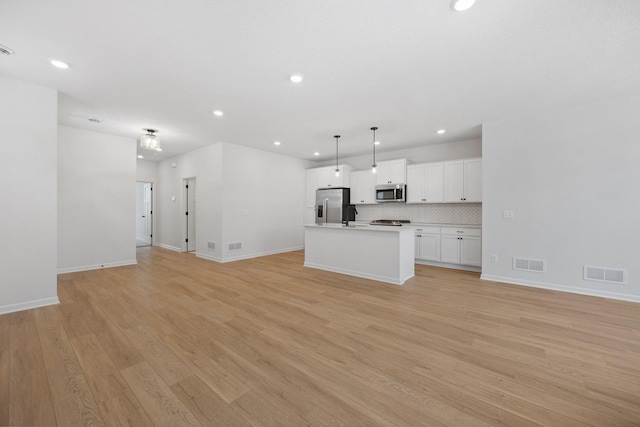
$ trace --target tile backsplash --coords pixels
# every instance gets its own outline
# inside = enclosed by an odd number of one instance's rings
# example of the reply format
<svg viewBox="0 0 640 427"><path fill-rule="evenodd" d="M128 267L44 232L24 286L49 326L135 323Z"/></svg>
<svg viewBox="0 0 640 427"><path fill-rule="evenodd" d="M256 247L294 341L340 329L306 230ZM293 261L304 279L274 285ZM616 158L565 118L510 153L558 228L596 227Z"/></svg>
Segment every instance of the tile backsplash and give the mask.
<svg viewBox="0 0 640 427"><path fill-rule="evenodd" d="M482 203L421 204L389 203L384 204L368 205L356 205L358 213L355 220L369 221L379 219L386 219L409 220L412 222L422 223L478 225L482 225Z"/></svg>

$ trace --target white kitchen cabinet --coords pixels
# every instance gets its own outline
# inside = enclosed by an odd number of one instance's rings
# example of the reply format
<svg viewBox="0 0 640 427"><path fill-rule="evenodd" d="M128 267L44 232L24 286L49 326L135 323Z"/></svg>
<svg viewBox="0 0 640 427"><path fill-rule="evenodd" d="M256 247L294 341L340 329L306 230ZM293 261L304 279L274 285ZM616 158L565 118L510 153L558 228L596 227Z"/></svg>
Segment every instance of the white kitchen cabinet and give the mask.
<svg viewBox="0 0 640 427"><path fill-rule="evenodd" d="M473 159L467 159L444 162L444 198L446 202L482 202L482 162L481 158L475 158Z"/></svg>
<svg viewBox="0 0 640 427"><path fill-rule="evenodd" d="M394 160L377 162L376 183L377 185L390 184L406 184L407 164L406 159L398 159Z"/></svg>
<svg viewBox="0 0 640 427"><path fill-rule="evenodd" d="M350 181L351 179L350 204L376 204L375 195L376 176L369 170L365 170L363 171L359 171L351 172Z"/></svg>
<svg viewBox="0 0 640 427"><path fill-rule="evenodd" d="M416 229L415 237L415 258L422 260L440 262L440 229L436 227L423 227Z"/></svg>
<svg viewBox="0 0 640 427"><path fill-rule="evenodd" d="M468 265L471 266L481 266L481 230L468 228L455 228L441 227L440 244L440 261L444 263Z"/></svg>
<svg viewBox="0 0 640 427"><path fill-rule="evenodd" d="M407 165L407 203L440 203L444 201L444 193L443 176L444 166L442 162L431 163L412 165Z"/></svg>
<svg viewBox="0 0 640 427"><path fill-rule="evenodd" d="M306 186L305 207L313 207L315 204L315 193L318 188L337 187L344 187L349 188L350 184L351 166L342 164L343 165L339 165L340 173L338 177L336 177L335 172L336 167L334 166L310 169L306 170Z"/></svg>

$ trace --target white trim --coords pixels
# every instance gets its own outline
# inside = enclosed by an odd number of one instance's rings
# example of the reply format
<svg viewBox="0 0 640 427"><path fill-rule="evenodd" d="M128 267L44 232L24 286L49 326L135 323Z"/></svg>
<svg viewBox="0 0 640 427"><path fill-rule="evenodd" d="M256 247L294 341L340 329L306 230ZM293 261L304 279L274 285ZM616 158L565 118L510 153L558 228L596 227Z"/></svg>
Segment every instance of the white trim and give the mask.
<svg viewBox="0 0 640 427"><path fill-rule="evenodd" d="M20 311L41 307L52 305L60 304L59 298L57 297L53 297L35 300L14 304L0 306L0 315Z"/></svg>
<svg viewBox="0 0 640 427"><path fill-rule="evenodd" d="M138 260L134 259L134 260L121 261L90 265L83 266L71 267L58 268L57 274L61 274L85 271L106 268L119 267L123 266L136 265Z"/></svg>
<svg viewBox="0 0 640 427"><path fill-rule="evenodd" d="M375 275L371 274L363 273L359 271L355 271L334 267L305 262L303 265L306 267L318 269L332 272L339 273L362 278L388 283L396 285L403 285L405 281L415 276L413 275L402 280L396 280L395 278Z"/></svg>
<svg viewBox="0 0 640 427"><path fill-rule="evenodd" d="M505 277L485 275L484 274L479 277L483 280L499 282L521 286L525 286L545 289L583 295L607 298L632 302L640 302L640 296L626 294L622 294L603 291L584 288L573 287L564 285L553 284L544 282L539 282L515 279Z"/></svg>
<svg viewBox="0 0 640 427"><path fill-rule="evenodd" d="M415 264L425 265L430 266L447 268L452 269L468 271L475 272L482 272L480 267L465 265L444 263L440 262L430 261L419 259L415 259Z"/></svg>
<svg viewBox="0 0 640 427"><path fill-rule="evenodd" d="M236 261L255 258L289 252L300 250L304 248L303 246L297 247L263 252L236 256L234 257L222 258L215 256L196 251L196 256L201 258L210 260L221 263L231 262Z"/></svg>
<svg viewBox="0 0 640 427"><path fill-rule="evenodd" d="M157 246L173 251L180 252L184 252L182 249L182 248L177 247L164 244L161 243Z"/></svg>

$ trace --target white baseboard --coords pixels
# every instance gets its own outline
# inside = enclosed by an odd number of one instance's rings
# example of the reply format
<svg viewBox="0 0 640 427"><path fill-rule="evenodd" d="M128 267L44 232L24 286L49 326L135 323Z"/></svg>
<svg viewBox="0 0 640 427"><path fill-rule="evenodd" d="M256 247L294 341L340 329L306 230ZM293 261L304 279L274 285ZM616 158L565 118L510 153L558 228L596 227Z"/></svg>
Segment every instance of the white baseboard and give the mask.
<svg viewBox="0 0 640 427"><path fill-rule="evenodd" d="M429 261L419 259L415 259L415 264L439 267L452 269L468 271L475 272L482 272L480 267L455 264L443 263L439 262Z"/></svg>
<svg viewBox="0 0 640 427"><path fill-rule="evenodd" d="M130 260L113 262L109 262L101 264L88 265L82 266L72 267L58 268L57 273L62 274L76 272L93 270L105 268L120 267L122 266L135 265L137 264L137 260L133 259L135 260Z"/></svg>
<svg viewBox="0 0 640 427"><path fill-rule="evenodd" d="M277 250L271 251L267 251L258 253L246 254L231 257L223 258L208 254L200 252L196 252L196 256L202 258L222 263L230 262L248 259L255 258L283 253L295 251L303 249L303 246L297 247Z"/></svg>
<svg viewBox="0 0 640 427"><path fill-rule="evenodd" d="M160 243L158 246L163 248L166 249L178 252L183 252L182 248L177 247L164 244Z"/></svg>
<svg viewBox="0 0 640 427"><path fill-rule="evenodd" d="M583 288L574 287L544 282L529 281L525 280L496 276L482 274L480 278L483 280L499 282L504 283L521 286L525 286L564 292L612 299L633 302L640 302L640 297L635 295L623 294L609 292Z"/></svg>
<svg viewBox="0 0 640 427"><path fill-rule="evenodd" d="M0 315L20 311L46 306L59 304L60 302L57 296L55 297L47 298L36 300L2 306L0 306Z"/></svg>
<svg viewBox="0 0 640 427"><path fill-rule="evenodd" d="M305 262L303 265L306 267L328 271L367 279L397 285L403 285L406 280L410 279L413 275L403 280L399 281L394 278L390 277L381 276L355 271L317 264Z"/></svg>

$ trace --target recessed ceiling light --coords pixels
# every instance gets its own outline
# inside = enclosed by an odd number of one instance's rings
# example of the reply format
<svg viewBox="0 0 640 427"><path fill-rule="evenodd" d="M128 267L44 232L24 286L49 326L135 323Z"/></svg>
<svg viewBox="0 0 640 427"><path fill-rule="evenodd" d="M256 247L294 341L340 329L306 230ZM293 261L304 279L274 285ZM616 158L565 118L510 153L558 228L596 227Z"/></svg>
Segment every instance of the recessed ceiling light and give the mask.
<svg viewBox="0 0 640 427"><path fill-rule="evenodd" d="M457 11L464 11L472 7L475 2L475 0L451 0L450 6L452 10Z"/></svg>
<svg viewBox="0 0 640 427"><path fill-rule="evenodd" d="M280 141L274 141L274 145L278 146L282 144L281 143Z"/></svg>
<svg viewBox="0 0 640 427"><path fill-rule="evenodd" d="M216 116L220 117L224 115L224 112L220 110L215 110L214 109L213 114Z"/></svg>
<svg viewBox="0 0 640 427"><path fill-rule="evenodd" d="M159 147L155 149L155 150L159 152L163 151L163 149Z"/></svg>
<svg viewBox="0 0 640 427"><path fill-rule="evenodd" d="M145 157L142 155L137 155L138 160L139 159L143 159Z"/></svg>
<svg viewBox="0 0 640 427"><path fill-rule="evenodd" d="M53 59L49 62L54 66L61 69L68 69L69 67L69 65L62 61Z"/></svg>
<svg viewBox="0 0 640 427"><path fill-rule="evenodd" d="M314 152L314 156L318 156L321 154L318 152Z"/></svg>
<svg viewBox="0 0 640 427"><path fill-rule="evenodd" d="M380 141L376 141L375 140L374 145L380 145Z"/></svg>
<svg viewBox="0 0 640 427"><path fill-rule="evenodd" d="M299 83L303 81L303 77L304 78L302 74L293 74L290 76L290 80L295 83Z"/></svg>
<svg viewBox="0 0 640 427"><path fill-rule="evenodd" d="M447 131L444 129L440 129L435 133L439 134L443 134Z"/></svg>

